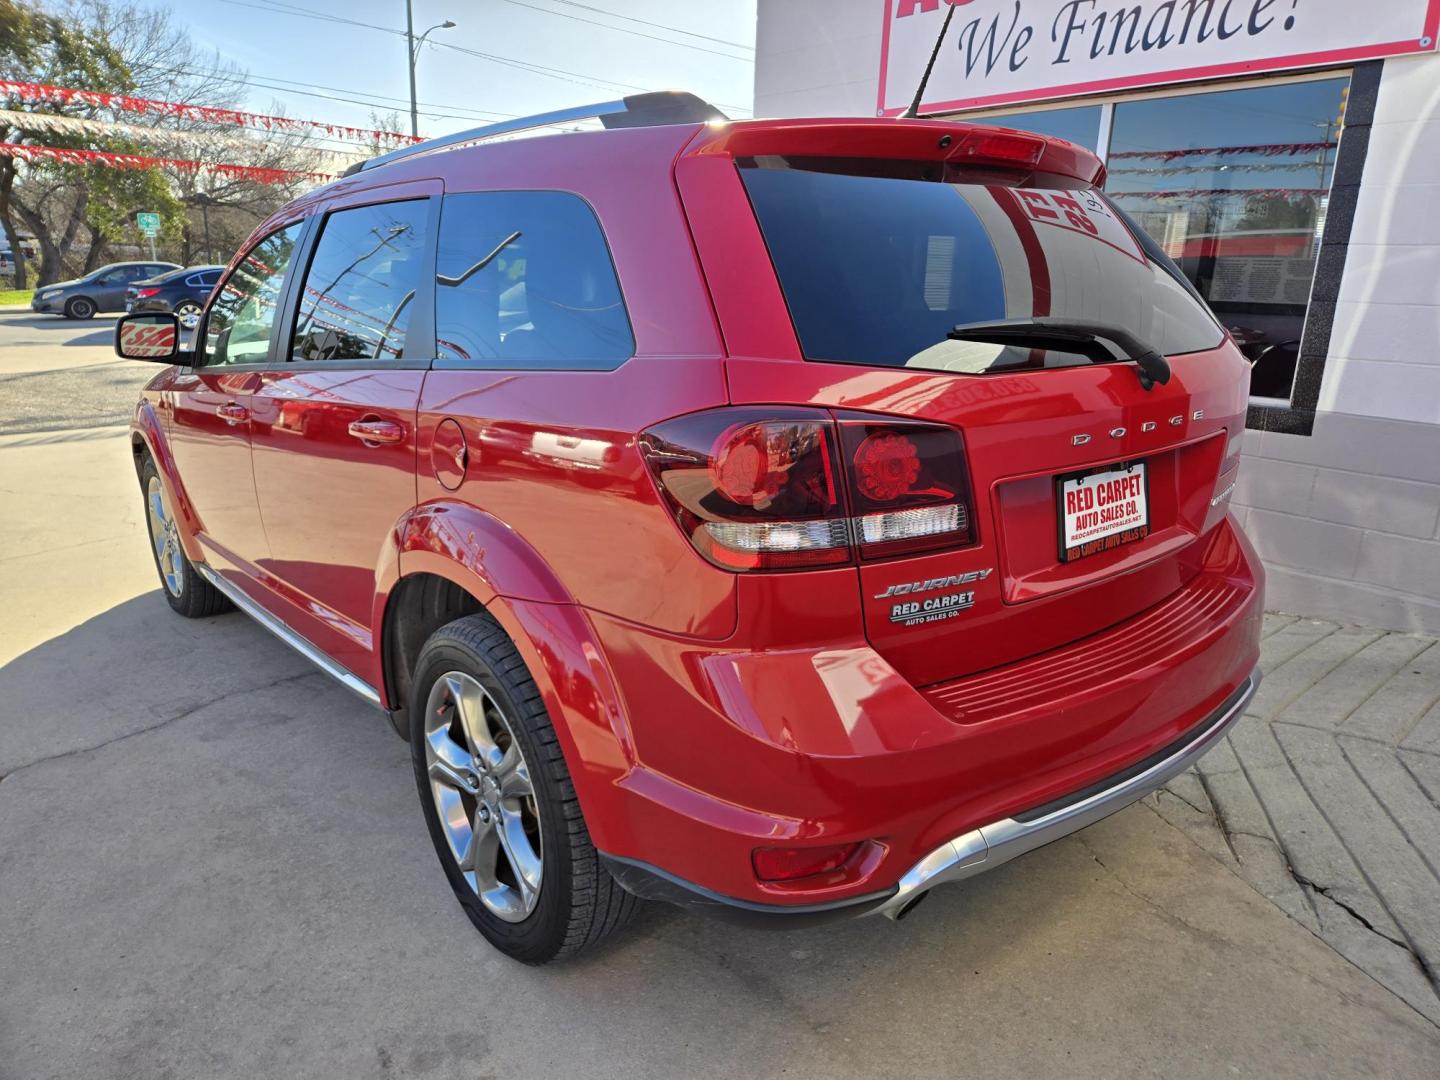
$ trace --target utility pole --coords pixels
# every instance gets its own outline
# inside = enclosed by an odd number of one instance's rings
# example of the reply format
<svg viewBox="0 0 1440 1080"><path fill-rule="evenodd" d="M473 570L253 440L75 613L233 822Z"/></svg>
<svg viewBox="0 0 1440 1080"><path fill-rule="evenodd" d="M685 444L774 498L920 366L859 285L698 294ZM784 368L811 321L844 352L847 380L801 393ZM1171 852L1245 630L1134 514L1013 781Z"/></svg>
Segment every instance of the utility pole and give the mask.
<svg viewBox="0 0 1440 1080"><path fill-rule="evenodd" d="M414 32L413 7L413 0L406 0L406 16L407 22L406 35L410 98L411 135L418 138L418 116L416 82L416 67L419 51L431 32L438 29L450 29L457 25L448 19L425 30L417 39Z"/></svg>
<svg viewBox="0 0 1440 1080"><path fill-rule="evenodd" d="M410 101L411 134L418 137L418 117L416 83L416 46L413 27L413 0L406 0L407 27L406 32Z"/></svg>

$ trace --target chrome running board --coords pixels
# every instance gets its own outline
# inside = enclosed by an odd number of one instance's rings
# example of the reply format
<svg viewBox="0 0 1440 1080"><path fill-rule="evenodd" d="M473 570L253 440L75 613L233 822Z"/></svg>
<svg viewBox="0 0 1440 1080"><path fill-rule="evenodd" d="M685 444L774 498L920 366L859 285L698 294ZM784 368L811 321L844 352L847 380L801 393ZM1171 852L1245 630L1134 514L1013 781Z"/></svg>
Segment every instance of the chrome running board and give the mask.
<svg viewBox="0 0 1440 1080"><path fill-rule="evenodd" d="M1047 812L1045 808L985 825L950 840L925 856L901 878L896 894L872 911L896 920L933 887L977 875L1096 822L1143 797L1186 769L1213 747L1240 717L1259 685L1261 674L1257 668L1189 741L1155 763L1108 786L1076 798L1056 800L1056 808Z"/></svg>
<svg viewBox="0 0 1440 1080"><path fill-rule="evenodd" d="M204 579L225 596L239 609L268 631L306 658L341 684L375 707L383 709L379 694L374 688L325 655L311 643L291 629L247 595L203 563L194 563L194 568Z"/></svg>

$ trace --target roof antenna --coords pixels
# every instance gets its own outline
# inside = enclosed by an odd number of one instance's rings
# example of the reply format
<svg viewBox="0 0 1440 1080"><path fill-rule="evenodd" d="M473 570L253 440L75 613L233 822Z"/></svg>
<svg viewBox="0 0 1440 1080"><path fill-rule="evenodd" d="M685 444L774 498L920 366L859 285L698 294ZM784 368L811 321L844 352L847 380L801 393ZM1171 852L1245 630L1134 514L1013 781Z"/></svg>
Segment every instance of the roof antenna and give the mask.
<svg viewBox="0 0 1440 1080"><path fill-rule="evenodd" d="M898 118L919 118L918 110L926 87L956 8L954 0L949 0L949 7L930 58L922 75L913 100L909 107Z"/></svg>

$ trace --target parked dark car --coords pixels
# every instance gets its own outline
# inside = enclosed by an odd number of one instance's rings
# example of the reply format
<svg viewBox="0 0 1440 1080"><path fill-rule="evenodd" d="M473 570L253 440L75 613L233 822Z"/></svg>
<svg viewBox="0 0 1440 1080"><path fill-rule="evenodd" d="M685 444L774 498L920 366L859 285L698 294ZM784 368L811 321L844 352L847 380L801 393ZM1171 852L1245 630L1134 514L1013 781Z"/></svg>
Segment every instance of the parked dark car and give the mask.
<svg viewBox="0 0 1440 1080"><path fill-rule="evenodd" d="M212 266L194 266L175 270L150 278L137 281L126 290L125 311L130 312L172 312L176 314L182 327L188 330L195 328L204 304L226 268L222 265Z"/></svg>
<svg viewBox="0 0 1440 1080"><path fill-rule="evenodd" d="M133 283L181 268L174 263L151 261L113 263L101 267L78 279L55 283L36 290L31 306L36 313L57 313L73 319L88 319L100 311L120 311L125 309L126 289Z"/></svg>

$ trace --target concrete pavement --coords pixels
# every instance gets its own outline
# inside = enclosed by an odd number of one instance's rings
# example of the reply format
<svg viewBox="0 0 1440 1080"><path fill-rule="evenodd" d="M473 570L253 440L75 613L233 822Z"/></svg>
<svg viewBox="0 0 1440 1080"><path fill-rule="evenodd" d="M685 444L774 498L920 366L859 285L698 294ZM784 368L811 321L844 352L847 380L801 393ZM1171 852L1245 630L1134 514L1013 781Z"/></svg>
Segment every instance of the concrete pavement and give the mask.
<svg viewBox="0 0 1440 1080"><path fill-rule="evenodd" d="M1433 1020L1440 1024L1440 731L1440 644L1435 639L1274 614L1267 616L1261 663L1268 677L1228 740L1152 800L1155 807L1287 912Z"/></svg>
<svg viewBox="0 0 1440 1080"><path fill-rule="evenodd" d="M0 485L11 510L0 521L0 1008L0 1080L52 1077L906 1076L1435 1076L1440 1027L1332 948L1178 828L1144 805L967 884L940 891L900 925L875 920L785 934L748 932L650 906L620 940L572 965L530 970L498 956L470 928L433 863L403 745L373 713L238 614L190 623L172 616L156 589L124 435L59 424L0 437ZM105 361L103 355L52 345L50 360L12 344L0 315L0 416L18 416L5 374ZM44 378L24 383L25 395L58 392Z"/></svg>

